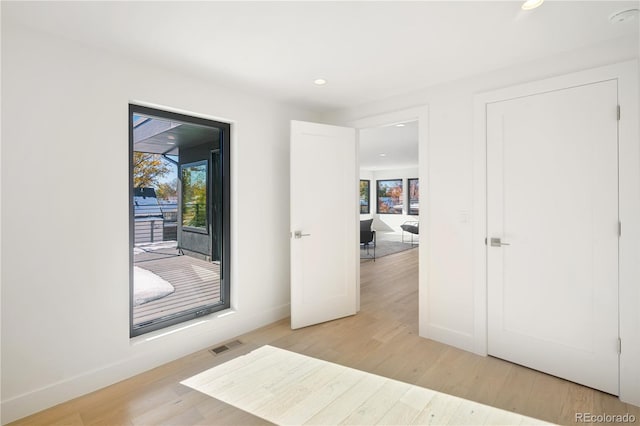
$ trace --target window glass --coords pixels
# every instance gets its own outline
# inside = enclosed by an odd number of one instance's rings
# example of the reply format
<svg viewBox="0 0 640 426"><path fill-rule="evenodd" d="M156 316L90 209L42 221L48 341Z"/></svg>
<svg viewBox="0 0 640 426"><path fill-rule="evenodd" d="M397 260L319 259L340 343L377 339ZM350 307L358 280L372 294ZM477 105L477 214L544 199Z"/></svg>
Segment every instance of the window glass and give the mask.
<svg viewBox="0 0 640 426"><path fill-rule="evenodd" d="M195 228L207 232L207 163L205 162L182 165L181 182L182 180L182 225L185 227Z"/></svg>
<svg viewBox="0 0 640 426"><path fill-rule="evenodd" d="M403 214L403 183L402 179L393 179L391 180L377 180L377 213L382 214Z"/></svg>
<svg viewBox="0 0 640 426"><path fill-rule="evenodd" d="M370 180L360 180L360 214L370 214Z"/></svg>
<svg viewBox="0 0 640 426"><path fill-rule="evenodd" d="M409 215L419 215L419 197L420 199L419 190L419 178L413 179L408 179L409 195Z"/></svg>

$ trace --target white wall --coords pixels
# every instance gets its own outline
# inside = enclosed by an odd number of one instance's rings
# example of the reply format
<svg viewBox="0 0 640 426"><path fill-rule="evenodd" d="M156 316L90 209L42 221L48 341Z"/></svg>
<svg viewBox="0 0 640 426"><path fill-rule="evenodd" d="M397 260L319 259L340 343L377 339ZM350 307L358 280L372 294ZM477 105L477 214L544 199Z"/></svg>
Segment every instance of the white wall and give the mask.
<svg viewBox="0 0 640 426"><path fill-rule="evenodd" d="M361 169L360 174L360 178L370 180L370 190L371 210L369 215L361 215L361 219L370 218L374 219L372 226L377 232L401 232L400 226L407 221L414 221L418 220L418 215L407 215L408 209L407 197L408 195L408 178L418 178L419 169L415 167L409 168L385 170L369 170ZM378 214L376 211L376 180L386 180L389 179L403 179L403 191L404 203L403 214Z"/></svg>
<svg viewBox="0 0 640 426"><path fill-rule="evenodd" d="M314 115L298 109L139 62L134 59L116 57L2 22L2 423L6 422L88 392L282 318L289 315L289 207L289 175L289 119L314 120ZM190 328L152 340L161 331L129 340L128 223L128 102L139 101L232 121L232 315L204 317Z"/></svg>
<svg viewBox="0 0 640 426"><path fill-rule="evenodd" d="M474 123L473 104L475 94L509 86L635 58L639 55L639 42L634 36L610 41L553 57L437 86L413 93L353 108L325 114L322 120L334 123L346 123L419 105L428 105L429 112L428 135L428 146L420 145L420 173L422 194L426 201L421 203L421 210L428 210L427 228L422 224L421 234L426 235L427 257L420 259L420 334L473 352L478 328L483 329L482 318L475 317L473 274L473 152ZM626 400L640 406L640 373L628 369L622 371L622 379L627 385ZM626 328L632 347L640 348L640 319ZM632 258L640 259L640 253L633 253ZM635 304L640 311L640 297Z"/></svg>

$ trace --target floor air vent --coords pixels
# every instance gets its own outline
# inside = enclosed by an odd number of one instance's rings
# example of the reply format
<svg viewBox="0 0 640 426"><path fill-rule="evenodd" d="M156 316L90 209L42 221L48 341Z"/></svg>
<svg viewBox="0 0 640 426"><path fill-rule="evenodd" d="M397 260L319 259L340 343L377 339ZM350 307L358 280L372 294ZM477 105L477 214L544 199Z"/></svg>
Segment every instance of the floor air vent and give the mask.
<svg viewBox="0 0 640 426"><path fill-rule="evenodd" d="M214 356L222 353L237 346L242 345L242 342L238 340L234 340L223 345L210 349L210 351Z"/></svg>

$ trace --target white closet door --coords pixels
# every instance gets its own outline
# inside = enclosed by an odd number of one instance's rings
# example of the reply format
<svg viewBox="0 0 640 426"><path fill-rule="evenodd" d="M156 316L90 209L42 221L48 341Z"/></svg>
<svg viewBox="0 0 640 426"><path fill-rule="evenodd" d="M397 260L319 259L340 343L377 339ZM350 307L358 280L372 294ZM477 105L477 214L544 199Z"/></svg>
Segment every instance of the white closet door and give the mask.
<svg viewBox="0 0 640 426"><path fill-rule="evenodd" d="M618 394L618 203L617 81L611 80L487 104L488 313L488 350L492 355L613 394Z"/></svg>

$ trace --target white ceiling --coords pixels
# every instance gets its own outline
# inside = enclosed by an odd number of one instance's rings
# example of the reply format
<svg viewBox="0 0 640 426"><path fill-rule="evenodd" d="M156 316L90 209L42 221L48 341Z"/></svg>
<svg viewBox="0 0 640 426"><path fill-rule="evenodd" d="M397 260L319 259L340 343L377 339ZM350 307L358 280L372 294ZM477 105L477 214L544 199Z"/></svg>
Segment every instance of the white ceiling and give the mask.
<svg viewBox="0 0 640 426"><path fill-rule="evenodd" d="M360 168L366 170L382 170L412 168L418 168L418 121L403 123L404 127L398 127L395 125L391 125L383 127L364 129L360 130L359 134L360 148ZM381 157L380 154L386 154Z"/></svg>
<svg viewBox="0 0 640 426"><path fill-rule="evenodd" d="M16 22L93 46L131 56L182 72L211 78L218 82L321 110L347 107L406 93L439 83L553 55L599 42L638 33L639 19L614 25L607 19L613 12L638 6L638 1L547 1L538 9L526 12L520 9L521 0L503 1L431 1L253 2L179 2L131 2L2 2L2 20ZM326 86L314 86L311 81L319 77L329 80Z"/></svg>

